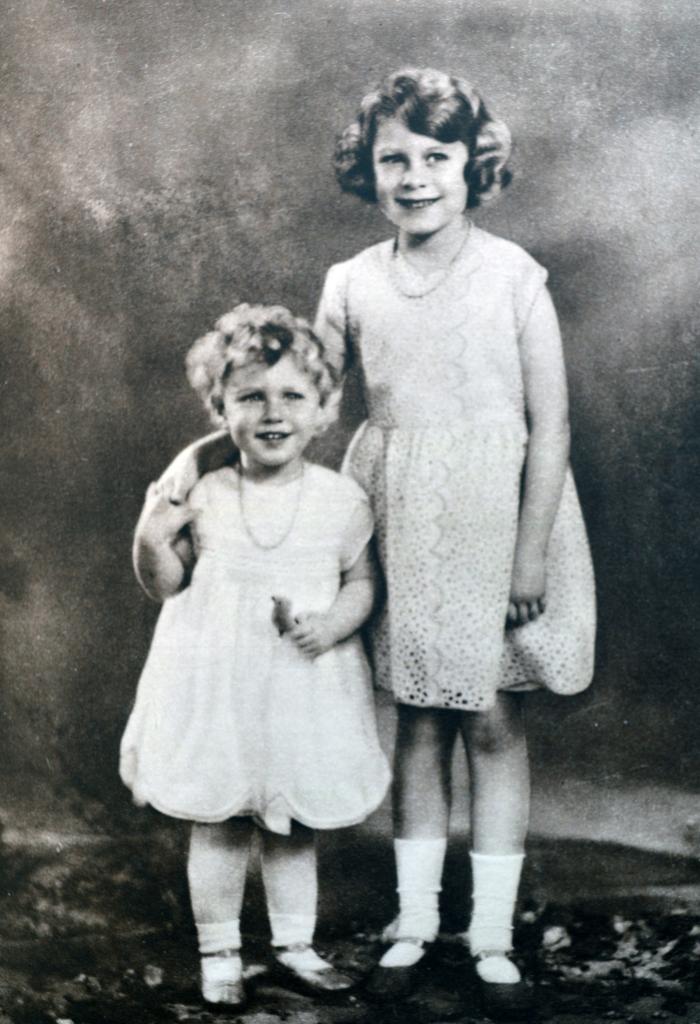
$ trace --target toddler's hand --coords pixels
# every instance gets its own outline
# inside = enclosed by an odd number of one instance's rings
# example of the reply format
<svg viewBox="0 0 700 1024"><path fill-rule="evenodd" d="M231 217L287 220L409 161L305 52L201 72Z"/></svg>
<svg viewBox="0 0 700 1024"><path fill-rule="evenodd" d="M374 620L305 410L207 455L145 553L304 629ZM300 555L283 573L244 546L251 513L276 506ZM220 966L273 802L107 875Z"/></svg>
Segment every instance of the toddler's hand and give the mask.
<svg viewBox="0 0 700 1024"><path fill-rule="evenodd" d="M281 636L289 632L294 628L295 620L292 614L291 603L286 597L272 595L272 600L273 604L272 621Z"/></svg>
<svg viewBox="0 0 700 1024"><path fill-rule="evenodd" d="M522 555L516 550L511 581L511 589L506 622L507 627L518 627L535 620L545 611L546 605L545 591L546 585L545 560L540 557L535 558Z"/></svg>
<svg viewBox="0 0 700 1024"><path fill-rule="evenodd" d="M159 479L158 484L168 489L170 497L179 502L184 502L195 485L206 473L219 469L228 463L235 450L228 431L220 431L196 442L179 453Z"/></svg>
<svg viewBox="0 0 700 1024"><path fill-rule="evenodd" d="M195 512L186 501L182 502L172 496L173 490L172 486L162 482L155 482L148 487L144 506L139 527L139 536L142 541L150 546L155 547L172 543L183 528L195 518Z"/></svg>
<svg viewBox="0 0 700 1024"><path fill-rule="evenodd" d="M327 616L315 613L296 616L293 626L288 635L301 651L312 658L316 658L327 651L335 645L336 639L332 632Z"/></svg>

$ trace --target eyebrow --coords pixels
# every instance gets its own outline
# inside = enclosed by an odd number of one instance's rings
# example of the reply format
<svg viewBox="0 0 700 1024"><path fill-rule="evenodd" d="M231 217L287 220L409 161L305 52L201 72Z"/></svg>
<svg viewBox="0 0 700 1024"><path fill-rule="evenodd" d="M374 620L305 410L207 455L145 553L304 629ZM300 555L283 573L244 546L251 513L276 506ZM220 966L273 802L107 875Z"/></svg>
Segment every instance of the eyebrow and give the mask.
<svg viewBox="0 0 700 1024"><path fill-rule="evenodd" d="M399 154L405 152L405 147L398 145L393 146L385 145L381 145L376 148L377 155ZM449 147L452 144L442 142L436 140L426 147L426 151L441 150Z"/></svg>

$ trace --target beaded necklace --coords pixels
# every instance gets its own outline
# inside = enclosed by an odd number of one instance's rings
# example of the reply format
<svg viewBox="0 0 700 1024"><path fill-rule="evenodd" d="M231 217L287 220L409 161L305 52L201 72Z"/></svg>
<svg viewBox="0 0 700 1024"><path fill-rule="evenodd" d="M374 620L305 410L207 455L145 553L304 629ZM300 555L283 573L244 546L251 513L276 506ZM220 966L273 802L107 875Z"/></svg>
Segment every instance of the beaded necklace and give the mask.
<svg viewBox="0 0 700 1024"><path fill-rule="evenodd" d="M461 243L445 267L425 275L418 271L396 246L391 254L389 262L389 273L393 284L402 295L409 298L422 298L433 292L448 279L465 248L471 233L471 222L467 220L467 225Z"/></svg>
<svg viewBox="0 0 700 1024"><path fill-rule="evenodd" d="M249 538L256 547L263 550L273 550L279 547L287 540L295 525L300 506L304 475L304 465L302 461L300 474L296 477L297 483L294 505L290 518L281 535L270 542L261 541L256 535L250 524L246 512L245 503L245 476L241 471L239 478L238 498L241 518L245 531Z"/></svg>

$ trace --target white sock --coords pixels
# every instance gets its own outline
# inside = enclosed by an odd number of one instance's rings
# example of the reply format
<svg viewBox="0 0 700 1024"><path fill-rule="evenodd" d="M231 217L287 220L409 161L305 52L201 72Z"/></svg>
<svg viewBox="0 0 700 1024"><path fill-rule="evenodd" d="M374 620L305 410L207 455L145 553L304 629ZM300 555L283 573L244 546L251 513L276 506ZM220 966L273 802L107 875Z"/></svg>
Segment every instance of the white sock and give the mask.
<svg viewBox="0 0 700 1024"><path fill-rule="evenodd" d="M272 946L279 947L297 945L311 945L316 921L315 915L285 913L275 912L269 908L269 918L272 935Z"/></svg>
<svg viewBox="0 0 700 1024"><path fill-rule="evenodd" d="M239 919L234 919L229 921L209 923L196 923L199 950L202 955L216 954L226 950L240 950L241 940Z"/></svg>
<svg viewBox="0 0 700 1024"><path fill-rule="evenodd" d="M521 979L517 968L506 955L512 948L512 923L524 854L491 855L472 852L470 856L472 868L473 890L473 906L468 936L471 952L476 959L476 970L480 977L488 983L515 984ZM479 954L489 954L479 960Z"/></svg>
<svg viewBox="0 0 700 1024"><path fill-rule="evenodd" d="M262 831L262 873L272 937L272 945L276 947L295 945L311 945L316 922L317 892L317 878L314 834L307 830L295 832L288 836Z"/></svg>
<svg viewBox="0 0 700 1024"><path fill-rule="evenodd" d="M438 903L446 846L446 838L436 839L395 839L394 844L400 910L396 930L396 942L384 955L379 963L383 967L413 966L424 953L421 942L433 942L439 929L439 914Z"/></svg>

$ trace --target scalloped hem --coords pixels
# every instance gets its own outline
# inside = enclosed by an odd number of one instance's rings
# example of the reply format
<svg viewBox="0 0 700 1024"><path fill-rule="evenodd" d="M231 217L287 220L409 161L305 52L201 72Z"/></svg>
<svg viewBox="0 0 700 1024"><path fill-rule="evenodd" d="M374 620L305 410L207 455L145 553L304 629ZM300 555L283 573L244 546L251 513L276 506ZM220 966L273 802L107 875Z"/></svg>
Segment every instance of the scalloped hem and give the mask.
<svg viewBox="0 0 700 1024"><path fill-rule="evenodd" d="M380 807L386 796L392 776L387 772L380 794L360 813L347 818L317 818L293 807L285 799L285 813L266 818L265 814L246 806L245 802L237 801L224 810L205 815L172 807L151 796L145 790L126 784L132 792L137 807L149 805L159 812L174 818L204 824L213 824L220 823L234 817L251 817L260 828L279 834L290 834L292 822L296 822L314 830L332 830L361 824Z"/></svg>

